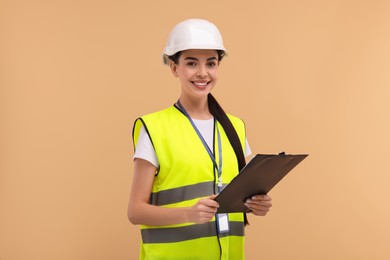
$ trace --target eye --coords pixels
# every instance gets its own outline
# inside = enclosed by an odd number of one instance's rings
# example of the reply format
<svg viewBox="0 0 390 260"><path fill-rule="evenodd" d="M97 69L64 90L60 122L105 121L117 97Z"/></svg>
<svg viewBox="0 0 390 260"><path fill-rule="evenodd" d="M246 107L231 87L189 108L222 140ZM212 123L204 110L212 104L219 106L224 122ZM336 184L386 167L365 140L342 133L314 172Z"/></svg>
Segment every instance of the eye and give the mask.
<svg viewBox="0 0 390 260"><path fill-rule="evenodd" d="M208 62L207 65L207 66L212 67L218 66L216 65L218 64L214 61L210 61L212 62Z"/></svg>
<svg viewBox="0 0 390 260"><path fill-rule="evenodd" d="M188 66L193 67L197 65L196 62L192 61L190 61L185 64Z"/></svg>

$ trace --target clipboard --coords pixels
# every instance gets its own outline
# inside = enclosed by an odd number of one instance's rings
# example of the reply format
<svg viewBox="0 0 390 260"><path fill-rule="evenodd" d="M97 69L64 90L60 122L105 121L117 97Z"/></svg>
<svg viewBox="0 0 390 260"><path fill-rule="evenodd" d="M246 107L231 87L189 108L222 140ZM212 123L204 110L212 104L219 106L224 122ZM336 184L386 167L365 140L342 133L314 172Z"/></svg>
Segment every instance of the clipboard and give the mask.
<svg viewBox="0 0 390 260"><path fill-rule="evenodd" d="M255 194L266 194L284 177L304 159L308 156L308 154L290 155L283 153L277 154L256 154L239 173L218 195L215 199L219 204L218 213L247 212L251 212L244 204L245 200Z"/></svg>

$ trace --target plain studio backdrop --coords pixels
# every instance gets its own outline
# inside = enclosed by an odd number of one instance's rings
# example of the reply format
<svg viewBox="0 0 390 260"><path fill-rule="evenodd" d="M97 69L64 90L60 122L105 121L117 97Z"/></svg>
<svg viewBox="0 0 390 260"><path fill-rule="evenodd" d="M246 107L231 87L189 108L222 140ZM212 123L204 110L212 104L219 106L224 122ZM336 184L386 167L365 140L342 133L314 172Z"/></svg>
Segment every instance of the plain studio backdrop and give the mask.
<svg viewBox="0 0 390 260"><path fill-rule="evenodd" d="M227 112L245 119L250 144L254 153L310 153L308 157L271 191L274 206L266 217L250 217L251 225L246 228L246 255L249 260L267 259L366 260L390 259L388 244L390 240L390 165L389 155L390 139L390 1L348 1L344 0L296 1L285 0L273 1L134 1L1 0L0 6L0 260L116 260L137 259L140 241L139 227L131 225L127 219L127 205L133 172L131 131L134 120L139 116L172 105L179 96L179 82L161 62L161 53L169 33L176 23L187 18L205 18L215 23L222 32L229 55L221 64L219 83L213 92Z"/></svg>

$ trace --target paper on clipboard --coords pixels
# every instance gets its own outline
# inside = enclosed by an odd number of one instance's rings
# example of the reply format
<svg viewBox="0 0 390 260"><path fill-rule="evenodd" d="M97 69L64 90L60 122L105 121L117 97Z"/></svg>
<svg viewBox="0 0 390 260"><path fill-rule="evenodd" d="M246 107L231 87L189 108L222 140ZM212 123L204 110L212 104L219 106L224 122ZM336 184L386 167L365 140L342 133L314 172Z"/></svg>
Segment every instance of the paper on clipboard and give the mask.
<svg viewBox="0 0 390 260"><path fill-rule="evenodd" d="M308 156L308 154L290 155L281 153L279 154L259 154L255 155L232 181L224 189L215 199L219 203L219 207L217 213L246 212L249 212L248 208L244 205L245 200L255 194L266 194L285 176L304 159Z"/></svg>

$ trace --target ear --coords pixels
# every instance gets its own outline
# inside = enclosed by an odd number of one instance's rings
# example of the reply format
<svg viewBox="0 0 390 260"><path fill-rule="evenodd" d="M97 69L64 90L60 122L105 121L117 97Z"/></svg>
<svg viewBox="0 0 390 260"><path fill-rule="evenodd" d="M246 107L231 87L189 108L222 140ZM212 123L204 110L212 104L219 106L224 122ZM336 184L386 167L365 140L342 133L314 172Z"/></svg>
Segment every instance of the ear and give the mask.
<svg viewBox="0 0 390 260"><path fill-rule="evenodd" d="M178 77L177 70L177 64L175 64L171 59L169 64L171 69L172 74L176 77Z"/></svg>

